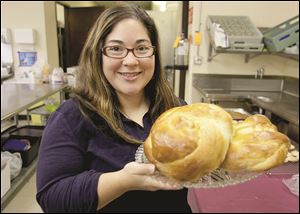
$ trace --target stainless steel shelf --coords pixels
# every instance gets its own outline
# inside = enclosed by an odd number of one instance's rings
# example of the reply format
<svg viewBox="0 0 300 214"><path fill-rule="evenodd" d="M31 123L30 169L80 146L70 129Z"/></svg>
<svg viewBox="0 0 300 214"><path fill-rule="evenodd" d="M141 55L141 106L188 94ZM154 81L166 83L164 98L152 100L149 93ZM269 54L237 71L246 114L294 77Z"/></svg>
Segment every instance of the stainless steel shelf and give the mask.
<svg viewBox="0 0 300 214"><path fill-rule="evenodd" d="M17 118L17 115L21 112L29 109L33 105L49 97L56 93L60 92L60 101L65 100L64 91L68 88L67 84L60 85L42 84L31 84L9 83L3 83L1 86L1 122L5 121L13 117ZM36 168L37 162L37 158L27 167L23 167L19 175L15 179L11 181L11 186L7 193L1 198L1 212L5 207L17 193L24 185L32 175ZM19 120L15 119L16 126L19 126L18 121Z"/></svg>
<svg viewBox="0 0 300 214"><path fill-rule="evenodd" d="M232 51L224 49L225 50L216 49L210 42L209 47L208 53L208 57L207 61L209 62L212 61L214 57L220 54L244 54L245 56L245 63L247 63L252 59L259 56L266 55L273 55L294 60L299 62L299 55L293 54L289 54L282 52L270 52L266 51L258 52L254 52L236 51Z"/></svg>
<svg viewBox="0 0 300 214"><path fill-rule="evenodd" d="M212 40L211 36L209 34L209 40L208 57L207 61L209 62L213 60L213 58L219 54L225 53L228 54L244 54L245 56L245 63L247 63L252 59L259 56L266 55L273 55L294 60L299 62L299 55L294 54L290 54L282 52L270 52L264 48L262 51L256 51L254 50L250 52L251 51L236 51L219 48L215 47L214 43ZM262 32L266 30L268 28L260 28L258 29Z"/></svg>
<svg viewBox="0 0 300 214"><path fill-rule="evenodd" d="M1 121L10 118L27 109L33 105L41 101L58 92L62 92L69 86L66 84L62 85L34 84L12 84L10 83L6 84L4 83L1 87ZM65 99L63 93L61 95L61 99Z"/></svg>

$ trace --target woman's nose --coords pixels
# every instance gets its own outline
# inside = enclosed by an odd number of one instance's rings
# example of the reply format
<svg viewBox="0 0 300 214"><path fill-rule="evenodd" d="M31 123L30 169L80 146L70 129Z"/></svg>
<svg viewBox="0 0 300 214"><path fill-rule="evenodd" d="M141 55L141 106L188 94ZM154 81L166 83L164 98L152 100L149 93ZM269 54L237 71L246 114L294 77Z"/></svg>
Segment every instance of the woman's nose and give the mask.
<svg viewBox="0 0 300 214"><path fill-rule="evenodd" d="M134 55L132 52L133 51L129 51L128 55L123 59L123 65L128 66L133 66L138 65L138 60Z"/></svg>

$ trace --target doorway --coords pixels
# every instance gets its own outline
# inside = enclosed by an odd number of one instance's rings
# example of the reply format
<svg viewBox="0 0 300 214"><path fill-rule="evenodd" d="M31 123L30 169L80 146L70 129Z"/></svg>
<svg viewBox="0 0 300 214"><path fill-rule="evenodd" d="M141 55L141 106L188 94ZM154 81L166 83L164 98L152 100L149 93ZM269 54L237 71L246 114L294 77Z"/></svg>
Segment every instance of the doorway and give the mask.
<svg viewBox="0 0 300 214"><path fill-rule="evenodd" d="M64 5L57 3L57 20L58 24L57 26L59 50L59 60L60 66L66 71L67 67L77 66L81 52L90 29L93 25L99 16L106 8L101 6L90 7L86 7L74 8Z"/></svg>

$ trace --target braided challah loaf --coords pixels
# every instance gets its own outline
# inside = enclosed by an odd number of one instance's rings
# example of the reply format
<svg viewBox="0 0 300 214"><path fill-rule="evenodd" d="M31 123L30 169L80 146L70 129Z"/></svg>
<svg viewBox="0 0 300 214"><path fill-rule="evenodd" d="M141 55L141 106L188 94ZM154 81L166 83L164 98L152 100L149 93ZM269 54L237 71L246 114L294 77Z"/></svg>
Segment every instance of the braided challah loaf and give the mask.
<svg viewBox="0 0 300 214"><path fill-rule="evenodd" d="M249 117L245 120L240 122L234 123L234 130L231 143L224 162L223 162L221 167L229 171L262 171L267 170L276 166L283 164L289 149L290 145L289 138L285 135L277 131L277 127L272 124L268 118L262 115L257 114Z"/></svg>
<svg viewBox="0 0 300 214"><path fill-rule="evenodd" d="M144 152L149 161L154 164L159 171L166 176L174 178L180 181L194 181L206 174L218 168L223 161L227 152L232 134L232 117L225 111L216 105L203 103L198 103L185 106L177 107L171 109L163 113L155 122L151 130L149 135L144 144Z"/></svg>

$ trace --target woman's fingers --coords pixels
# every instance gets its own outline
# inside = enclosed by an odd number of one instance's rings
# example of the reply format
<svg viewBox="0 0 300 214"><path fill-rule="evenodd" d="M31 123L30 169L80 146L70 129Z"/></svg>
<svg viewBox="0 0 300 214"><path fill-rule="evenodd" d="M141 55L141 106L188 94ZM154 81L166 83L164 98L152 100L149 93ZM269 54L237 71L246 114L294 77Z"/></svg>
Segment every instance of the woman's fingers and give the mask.
<svg viewBox="0 0 300 214"><path fill-rule="evenodd" d="M155 168L156 167L152 164L147 164L141 163L131 162L126 165L125 165L124 169L128 171L130 173L138 175L150 175L154 174Z"/></svg>
<svg viewBox="0 0 300 214"><path fill-rule="evenodd" d="M131 162L126 165L125 164L124 170L126 174L130 175L129 178L128 183L129 181L129 186L134 186L138 189L151 190L149 191L162 190L177 190L183 188L181 184L178 182L174 180L167 178L158 179L158 178L154 176L155 168L156 167L152 164L147 164L141 163Z"/></svg>

